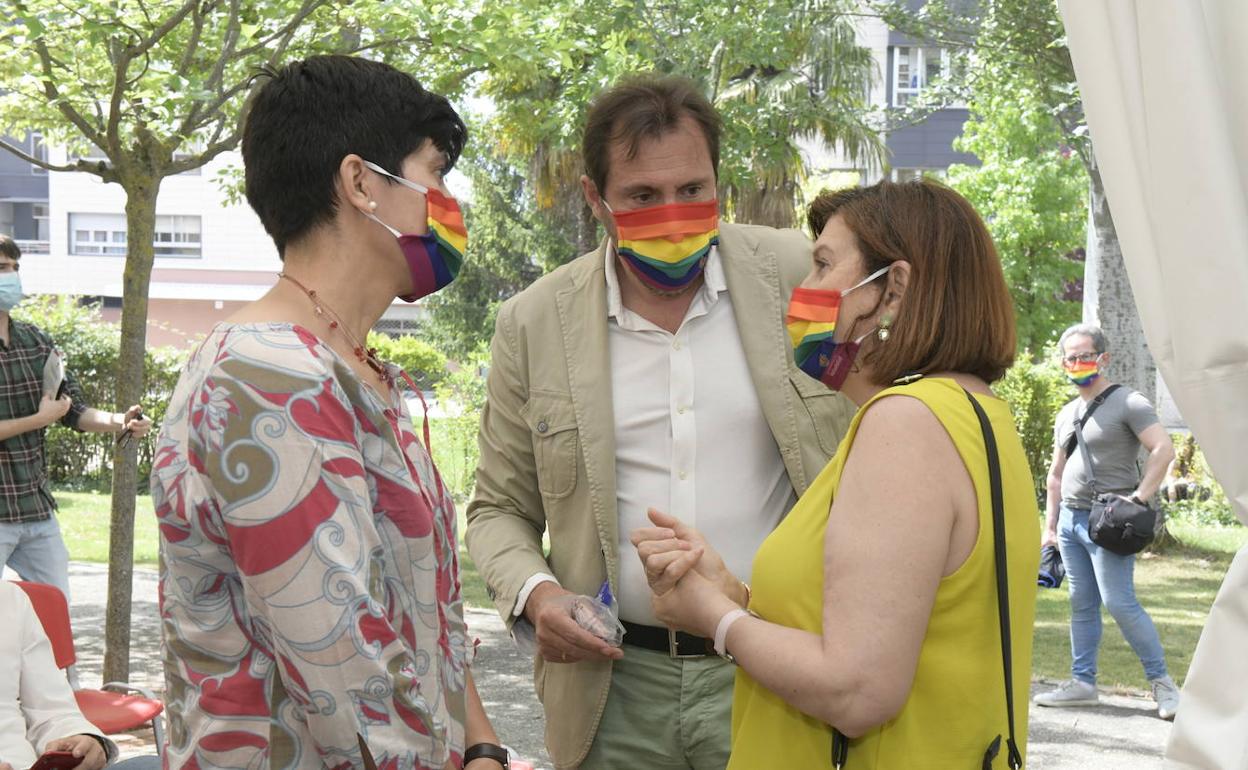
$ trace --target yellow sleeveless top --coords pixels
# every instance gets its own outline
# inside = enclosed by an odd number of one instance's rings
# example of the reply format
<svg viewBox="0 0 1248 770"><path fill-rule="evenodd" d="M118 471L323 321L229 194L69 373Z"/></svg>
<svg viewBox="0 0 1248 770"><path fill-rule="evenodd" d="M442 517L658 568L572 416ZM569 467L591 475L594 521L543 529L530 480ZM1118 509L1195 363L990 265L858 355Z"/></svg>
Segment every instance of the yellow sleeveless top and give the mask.
<svg viewBox="0 0 1248 770"><path fill-rule="evenodd" d="M759 550L753 563L751 609L768 621L822 635L824 540L829 511L863 414L879 398L900 395L921 399L939 419L952 439L975 485L979 502L979 533L967 561L940 582L908 699L896 718L850 742L846 770L977 770L993 737L1002 735L1001 750L992 766L1005 769L1007 725L994 566L991 499L986 455L980 424L962 388L951 379L931 378L884 390L858 411L835 456ZM1038 561L1039 523L1031 473L1008 406L996 397L976 396L991 422L999 449L1004 497L1012 645L1015 728L1020 751L1025 751ZM794 708L739 669L734 692L730 770L809 769L831 767L832 728Z"/></svg>

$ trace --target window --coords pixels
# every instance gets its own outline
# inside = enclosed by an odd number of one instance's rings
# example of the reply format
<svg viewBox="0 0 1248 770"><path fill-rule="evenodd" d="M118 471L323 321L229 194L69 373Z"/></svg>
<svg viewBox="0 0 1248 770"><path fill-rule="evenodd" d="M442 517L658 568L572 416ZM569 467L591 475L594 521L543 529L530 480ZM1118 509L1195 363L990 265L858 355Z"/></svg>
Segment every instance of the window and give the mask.
<svg viewBox="0 0 1248 770"><path fill-rule="evenodd" d="M74 255L123 256L127 253L128 238L124 214L106 214L70 213L69 218L70 242L69 253ZM169 215L157 215L153 243L155 257L198 258L202 257L201 238L201 218L197 216Z"/></svg>
<svg viewBox="0 0 1248 770"><path fill-rule="evenodd" d="M50 241L50 222L49 205L46 203L32 203L32 217L35 227L35 240L42 241Z"/></svg>
<svg viewBox="0 0 1248 770"><path fill-rule="evenodd" d="M44 144L42 135L36 132L32 132L29 136L30 146L30 155L46 163L48 160L48 152L46 144ZM35 175L45 175L48 173L46 169L31 163L31 173Z"/></svg>
<svg viewBox="0 0 1248 770"><path fill-rule="evenodd" d="M126 252L125 244L126 222L124 214L103 214L69 213L70 244L69 253L75 255L125 256ZM115 240L120 235L121 242Z"/></svg>
<svg viewBox="0 0 1248 770"><path fill-rule="evenodd" d="M201 218L197 216L166 216L156 216L156 229L154 242L155 256L191 258L198 258L202 256L201 243Z"/></svg>
<svg viewBox="0 0 1248 770"><path fill-rule="evenodd" d="M937 47L899 46L894 48L893 86L893 105L897 107L906 107L925 89L934 85L939 81L949 77L952 65L950 51Z"/></svg>

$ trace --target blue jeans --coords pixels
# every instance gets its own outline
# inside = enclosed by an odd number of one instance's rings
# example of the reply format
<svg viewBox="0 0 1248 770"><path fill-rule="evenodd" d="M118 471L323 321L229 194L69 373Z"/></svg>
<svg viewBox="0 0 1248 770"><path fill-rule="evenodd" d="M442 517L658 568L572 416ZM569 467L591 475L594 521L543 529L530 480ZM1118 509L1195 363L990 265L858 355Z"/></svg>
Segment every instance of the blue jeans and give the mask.
<svg viewBox="0 0 1248 770"><path fill-rule="evenodd" d="M0 523L0 572L4 566L11 567L23 580L53 585L61 590L69 602L69 579L68 575L69 557L57 519L54 515L47 520L23 523Z"/></svg>
<svg viewBox="0 0 1248 770"><path fill-rule="evenodd" d="M1141 661L1147 680L1157 679L1168 675L1164 652L1154 624L1135 596L1133 580L1134 555L1124 556L1105 550L1091 541L1088 529L1089 511L1061 506L1058 530L1058 543L1067 573L1072 613L1071 628L1072 674L1075 679L1094 685L1096 681L1098 652L1102 634L1101 603L1106 606L1127 641Z"/></svg>

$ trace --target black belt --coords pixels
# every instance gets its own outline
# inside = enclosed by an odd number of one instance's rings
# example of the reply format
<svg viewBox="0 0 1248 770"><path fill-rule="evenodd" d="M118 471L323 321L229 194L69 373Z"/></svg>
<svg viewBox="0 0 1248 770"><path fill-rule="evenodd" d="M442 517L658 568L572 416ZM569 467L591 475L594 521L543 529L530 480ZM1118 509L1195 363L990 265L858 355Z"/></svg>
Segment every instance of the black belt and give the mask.
<svg viewBox="0 0 1248 770"><path fill-rule="evenodd" d="M646 649L666 653L675 658L687 658L713 656L717 654L714 649L713 640L683 632L673 631L667 628L636 624L621 620L625 632L622 643Z"/></svg>

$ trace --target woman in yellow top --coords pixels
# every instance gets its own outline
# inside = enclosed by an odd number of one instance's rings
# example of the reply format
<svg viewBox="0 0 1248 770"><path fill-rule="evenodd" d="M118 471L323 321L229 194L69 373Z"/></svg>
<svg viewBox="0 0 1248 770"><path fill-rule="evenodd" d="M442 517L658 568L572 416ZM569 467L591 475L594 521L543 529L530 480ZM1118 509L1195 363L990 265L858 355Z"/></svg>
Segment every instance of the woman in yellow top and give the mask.
<svg viewBox="0 0 1248 770"><path fill-rule="evenodd" d="M736 604L741 586L698 532L664 513L651 512L655 526L632 533L654 591L654 610L669 626L715 639L719 651L738 662L730 770L831 767L834 728L849 738L844 766L850 770L936 768L956 770L1010 767L1005 683L994 553L993 508L985 437L969 394L985 413L997 445L1003 501L1015 733L1019 755L1024 750L1036 588L1038 522L1031 474L1009 410L988 388L1013 362L1015 346L1014 314L998 257L984 224L963 197L936 182L926 181L823 192L808 216L816 239L813 270L793 296L788 321L798 365L861 407L834 458L760 549L754 562L748 615Z"/></svg>

